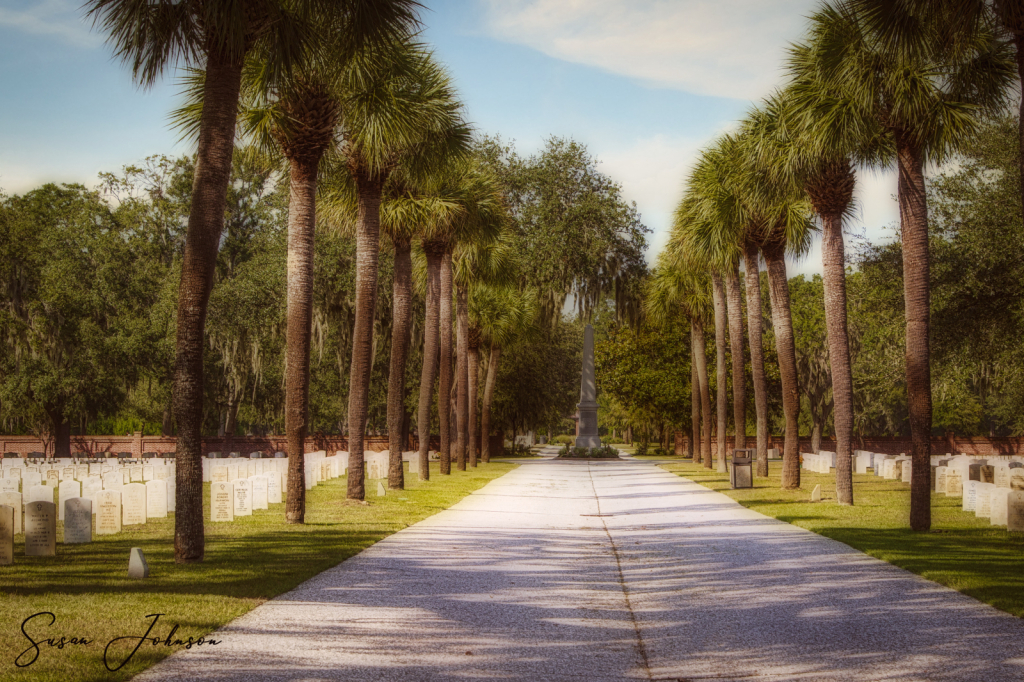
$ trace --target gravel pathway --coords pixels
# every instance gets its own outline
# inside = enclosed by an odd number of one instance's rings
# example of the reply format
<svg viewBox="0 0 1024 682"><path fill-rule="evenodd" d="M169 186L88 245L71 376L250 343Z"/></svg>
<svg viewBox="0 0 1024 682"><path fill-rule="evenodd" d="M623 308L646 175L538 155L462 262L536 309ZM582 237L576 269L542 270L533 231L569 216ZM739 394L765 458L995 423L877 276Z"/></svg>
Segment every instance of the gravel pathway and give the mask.
<svg viewBox="0 0 1024 682"><path fill-rule="evenodd" d="M142 680L621 680L943 680L988 681L1024 679L1024 621L818 535L746 510L727 497L641 461L542 461L526 463L443 512L398 533L220 629L221 645L176 654L135 679Z"/></svg>

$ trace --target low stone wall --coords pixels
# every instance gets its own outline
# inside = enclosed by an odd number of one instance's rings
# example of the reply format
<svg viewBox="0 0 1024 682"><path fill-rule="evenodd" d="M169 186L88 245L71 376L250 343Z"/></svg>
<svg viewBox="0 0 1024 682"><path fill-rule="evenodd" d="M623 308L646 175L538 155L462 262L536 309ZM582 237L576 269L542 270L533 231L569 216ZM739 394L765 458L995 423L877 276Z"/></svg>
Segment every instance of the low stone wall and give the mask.
<svg viewBox="0 0 1024 682"><path fill-rule="evenodd" d="M143 453L151 452L163 455L175 452L177 439L173 437L153 436L143 436L140 432L129 436L72 436L71 452L86 452L91 454L128 452L134 457L141 457ZM238 452L244 455L258 451L269 452L286 451L287 440L284 435L260 437L209 437L203 439L203 455L213 452ZM22 457L34 452L52 454L53 444L32 436L0 436L0 453L14 453ZM315 436L306 439L305 452L348 450L348 439L343 436ZM364 440L365 450L378 452L388 449L388 438L384 436L367 436ZM501 454L504 438L501 432L489 438L490 452ZM419 446L418 437L410 435L406 450L416 450ZM430 449L437 450L441 445L437 436L431 438Z"/></svg>

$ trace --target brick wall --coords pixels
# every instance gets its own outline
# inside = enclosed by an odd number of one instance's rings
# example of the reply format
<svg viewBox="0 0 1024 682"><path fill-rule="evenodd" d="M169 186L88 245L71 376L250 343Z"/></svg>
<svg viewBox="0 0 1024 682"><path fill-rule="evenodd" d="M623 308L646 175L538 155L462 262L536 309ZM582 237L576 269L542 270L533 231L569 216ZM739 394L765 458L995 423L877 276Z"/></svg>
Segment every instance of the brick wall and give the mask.
<svg viewBox="0 0 1024 682"><path fill-rule="evenodd" d="M931 444L932 454L938 455L963 453L980 457L992 455L1016 455L1024 453L1024 437L998 437L994 438L980 437L932 437ZM912 443L910 437L872 437L858 438L854 437L853 449L896 455L911 452ZM812 453L811 438L799 438L799 452ZM835 440L822 438L819 449L827 451L835 451ZM783 436L770 436L769 447L783 448ZM756 436L747 436L746 441L746 448L756 448ZM735 440L730 436L727 440L727 451L731 452ZM712 436L712 455L717 452L717 439Z"/></svg>

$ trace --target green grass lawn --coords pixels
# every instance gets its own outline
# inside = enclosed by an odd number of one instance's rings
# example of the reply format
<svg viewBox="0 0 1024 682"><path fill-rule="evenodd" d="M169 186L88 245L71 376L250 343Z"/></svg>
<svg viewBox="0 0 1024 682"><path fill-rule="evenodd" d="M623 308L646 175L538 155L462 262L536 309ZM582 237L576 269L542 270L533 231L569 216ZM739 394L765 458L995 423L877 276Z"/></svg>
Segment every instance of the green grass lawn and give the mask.
<svg viewBox="0 0 1024 682"><path fill-rule="evenodd" d="M925 533L912 532L909 528L909 485L869 475L854 475L854 507L836 505L834 476L801 471L801 489L787 492L780 489L781 462L771 462L769 479L756 478L754 488L731 490L727 476L691 463L674 462L659 465L665 469L727 495L746 507L766 515L810 530L959 591L1019 617L1024 617L1024 534L1008 533L1005 528L990 526L988 519L976 518L973 513L961 511L962 499L932 494L932 531ZM810 492L818 484L822 486L823 502L810 503Z"/></svg>
<svg viewBox="0 0 1024 682"><path fill-rule="evenodd" d="M103 664L103 649L111 639L126 636L142 637L151 622L145 615L163 613L150 635L164 639L177 624L176 639L198 638L397 531L453 505L469 493L517 467L513 464L493 463L446 477L439 475L434 462L429 483L406 474L406 491L389 491L385 497L376 496L376 481L367 482L367 505L345 501L346 478L326 482L307 492L306 525L284 524L282 503L230 523L206 524L206 559L200 564L179 567L173 560L173 515L111 536L95 536L92 544L63 546L60 522L56 557L24 557L23 536L15 538L15 565L0 568L0 680L50 681L125 680L173 652L175 648L146 644L123 669L111 674ZM57 619L51 627L48 615L35 618L25 628L35 641L64 637L88 638L87 645L66 645L61 650L41 643L38 659L28 667L17 668L14 660L32 644L21 631L25 618L39 612L52 612ZM150 569L150 578L141 581L126 578L130 548L142 547ZM111 648L109 659L112 668L125 658L137 640L127 647ZM34 651L22 656L21 663L31 660ZM204 496L209 510L209 483Z"/></svg>

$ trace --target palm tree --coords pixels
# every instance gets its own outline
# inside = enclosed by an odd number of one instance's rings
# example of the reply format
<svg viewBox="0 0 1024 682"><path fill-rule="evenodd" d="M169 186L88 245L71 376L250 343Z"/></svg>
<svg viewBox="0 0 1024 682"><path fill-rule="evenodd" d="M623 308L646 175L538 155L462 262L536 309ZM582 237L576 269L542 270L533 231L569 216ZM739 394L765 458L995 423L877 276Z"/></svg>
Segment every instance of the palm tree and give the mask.
<svg viewBox="0 0 1024 682"><path fill-rule="evenodd" d="M178 432L176 462L175 562L182 563L202 562L205 552L202 473L203 361L206 314L223 224L232 159L243 65L248 52L258 49L270 57L268 73L286 74L292 65L302 60L315 32L307 17L310 8L347 17L345 28L334 35L333 48L339 52L351 51L405 34L416 24L414 0L310 2L295 4L281 0L253 0L231 3L185 0L181 2L138 2L134 0L88 0L87 15L106 33L116 55L131 66L136 81L149 88L169 69L179 64L205 68L192 199L187 228L178 303L173 401Z"/></svg>
<svg viewBox="0 0 1024 682"><path fill-rule="evenodd" d="M764 366L762 331L761 295L758 247L751 238L743 238L743 253L747 314L748 346L750 351L752 378L754 393L756 421L756 430L757 476L768 477L768 430L767 423L768 415L767 384Z"/></svg>
<svg viewBox="0 0 1024 682"><path fill-rule="evenodd" d="M717 451L717 471L726 472L727 408L727 387L728 383L726 367L726 336L728 332L726 302L721 273L713 269L711 274L714 317L717 367L716 372L717 394L716 398L717 416L716 441Z"/></svg>
<svg viewBox="0 0 1024 682"><path fill-rule="evenodd" d="M368 68L354 79L350 97L346 99L343 154L355 185L357 198L355 315L348 409L349 452L348 498L364 499L364 441L371 367L379 248L380 206L386 180L400 163L423 174L440 160L466 152L469 146L469 128L461 119L460 108L448 75L421 45L406 42L392 46L393 51L383 56L384 67Z"/></svg>
<svg viewBox="0 0 1024 682"><path fill-rule="evenodd" d="M743 125L749 131L740 136L725 135L703 152L693 172L688 193L691 206L681 225L687 248L700 259L721 262L741 249L747 250L749 241L759 249L766 262L774 329L776 337L786 423L782 484L783 489L799 487L800 477L798 443L799 394L785 258L787 249L798 254L807 250L812 227L808 219L808 208L798 192L788 185L776 181L758 165L749 147L751 139L757 137L761 112L754 110ZM749 316L756 315L756 324L760 326L759 297L748 305L748 326L753 327L755 323ZM763 468L759 460L759 470L767 471L766 452Z"/></svg>
<svg viewBox="0 0 1024 682"><path fill-rule="evenodd" d="M1018 84L1024 80L1024 5L1013 0L910 0L895 2L888 0L851 0L850 6L870 27L884 51L896 54L911 52L938 53L956 58L958 53L970 53L976 49L975 39L979 36L994 32L999 39L1006 42L1015 64ZM1024 199L1024 97L1018 102L1019 152L1021 195ZM994 66L997 80L1005 80L1005 55Z"/></svg>
<svg viewBox="0 0 1024 682"><path fill-rule="evenodd" d="M891 50L854 3L841 3L824 7L812 16L807 59L815 66L815 73L832 97L821 105L823 109L853 110L859 118L877 120L894 150L897 169L903 255L906 330L906 371L912 445L911 528L917 531L930 529L930 442L932 419L929 333L930 315L928 223L924 170L926 162L940 162L969 140L983 111L1001 106L1015 74L1009 45L998 37L985 22L978 24L974 33L951 50L932 25L913 49Z"/></svg>
<svg viewBox="0 0 1024 682"><path fill-rule="evenodd" d="M674 226L667 249L659 255L658 264L647 284L644 310L649 319L658 324L665 325L675 323L680 312L690 321L693 368L691 373L694 378L691 397L694 407L694 456L696 464L703 461L706 468L711 468L711 405L704 333L705 326L711 318L712 305L709 278L693 260L685 248L686 239L682 238L680 225L678 221ZM696 411L698 400L703 418L703 439L698 431ZM686 210L677 211L677 216L686 215Z"/></svg>
<svg viewBox="0 0 1024 682"><path fill-rule="evenodd" d="M490 459L489 439L491 420L491 409L502 350L521 339L527 339L537 332L537 322L541 311L536 291L531 289L521 290L512 286L493 286L485 284L475 287L471 301L471 315L480 324L482 344L489 345L489 355L481 405L480 439L481 443L481 460L487 464Z"/></svg>
<svg viewBox="0 0 1024 682"><path fill-rule="evenodd" d="M738 265L737 261L725 273L730 349L732 363L734 442L734 449L746 449L746 408L745 374L744 370L745 360L744 355L742 297L740 289Z"/></svg>

